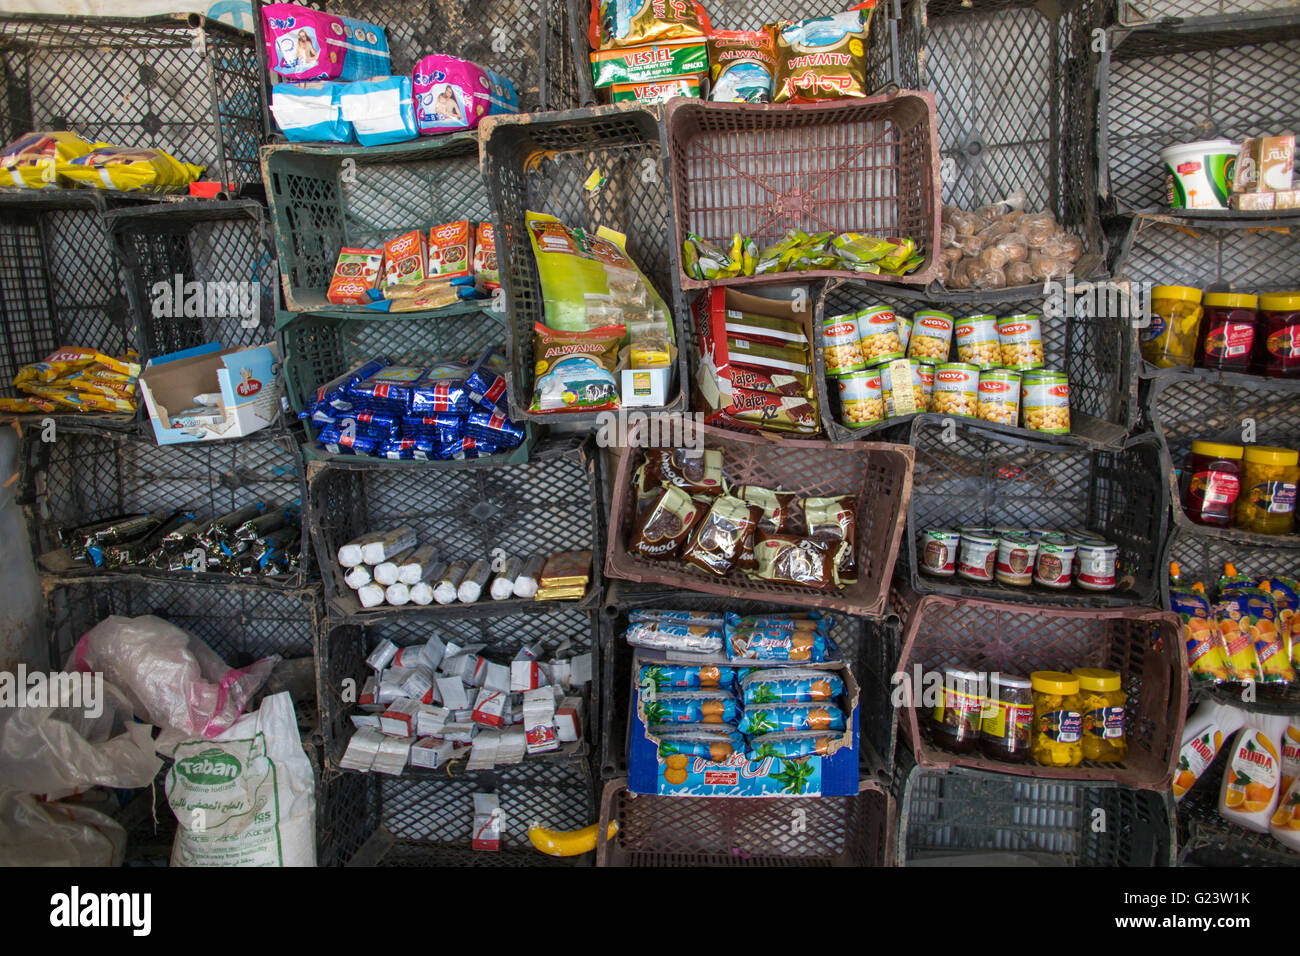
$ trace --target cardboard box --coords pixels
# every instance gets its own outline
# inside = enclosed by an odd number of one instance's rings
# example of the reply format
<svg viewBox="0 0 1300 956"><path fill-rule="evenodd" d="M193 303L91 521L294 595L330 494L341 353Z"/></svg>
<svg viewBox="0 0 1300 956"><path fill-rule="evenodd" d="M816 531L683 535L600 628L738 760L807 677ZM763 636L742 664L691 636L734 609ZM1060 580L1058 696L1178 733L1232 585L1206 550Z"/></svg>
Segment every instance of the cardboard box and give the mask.
<svg viewBox="0 0 1300 956"><path fill-rule="evenodd" d="M1247 138L1240 147L1233 173L1232 187L1235 193L1257 193L1274 192L1291 189L1294 172L1295 136L1288 135Z"/></svg>
<svg viewBox="0 0 1300 956"><path fill-rule="evenodd" d="M813 768L810 775L804 779L802 792L796 794L787 789L787 777L778 777L790 761L772 758L749 762L742 754L735 754L720 764L696 757L689 758L686 769L687 777L682 784L671 784L665 778L666 762L658 755L658 738L649 733L644 716L644 703L636 689L640 666L645 663L730 664L725 656L674 654L639 649L634 655L631 685L635 700L629 718L628 790L634 793L665 795L723 797L818 796L855 795L859 787L859 688L848 666L841 660L820 664L803 664L798 666L839 673L845 685L845 700L840 702L849 711L841 747L828 757L811 756L800 760Z"/></svg>
<svg viewBox="0 0 1300 956"><path fill-rule="evenodd" d="M213 343L152 359L141 373L139 387L159 445L167 445L246 436L271 425L281 410L281 358L279 346L274 343L223 352L219 343ZM196 406L195 397L202 394L220 394L220 421L207 425L173 426L171 417Z"/></svg>
<svg viewBox="0 0 1300 956"><path fill-rule="evenodd" d="M635 407L648 406L659 407L667 405L675 376L676 365L648 369L621 369L620 398L622 407Z"/></svg>

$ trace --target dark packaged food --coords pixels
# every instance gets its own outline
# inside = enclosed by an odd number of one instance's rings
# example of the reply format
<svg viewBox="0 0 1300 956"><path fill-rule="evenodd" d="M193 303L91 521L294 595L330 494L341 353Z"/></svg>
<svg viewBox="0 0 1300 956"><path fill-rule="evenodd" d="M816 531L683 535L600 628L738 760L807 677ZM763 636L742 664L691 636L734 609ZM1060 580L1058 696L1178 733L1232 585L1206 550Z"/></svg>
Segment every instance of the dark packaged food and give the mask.
<svg viewBox="0 0 1300 956"><path fill-rule="evenodd" d="M363 402L372 408L404 414L411 410L414 389L426 373L427 369L407 366L388 366L349 387L349 394L354 400Z"/></svg>
<svg viewBox="0 0 1300 956"><path fill-rule="evenodd" d="M981 717L985 707L986 695L985 675L955 667L944 667L943 672L943 684L938 701L931 714L930 735L940 746L958 753L974 752L980 745Z"/></svg>
<svg viewBox="0 0 1300 956"><path fill-rule="evenodd" d="M83 534L79 533L70 550L77 560L90 560L97 566L104 566L104 548L112 544L136 541L145 536L170 519L177 513L174 509L120 519L97 527Z"/></svg>
<svg viewBox="0 0 1300 956"><path fill-rule="evenodd" d="M800 499L804 533L836 556L836 563L841 581L851 583L857 579L856 548L856 522L853 497L845 496Z"/></svg>
<svg viewBox="0 0 1300 956"><path fill-rule="evenodd" d="M740 388L779 395L810 397L812 393L812 378L805 374L761 369L745 365L733 364L731 368L731 377L730 381L732 388Z"/></svg>
<svg viewBox="0 0 1300 956"><path fill-rule="evenodd" d="M101 532L107 532L124 522L146 516L141 514L129 514L69 528L63 528L58 531L58 537L60 544L69 549L74 560L86 560L86 548L97 540L96 536Z"/></svg>
<svg viewBox="0 0 1300 956"><path fill-rule="evenodd" d="M664 489L642 519L635 525L628 547L630 553L637 556L659 560L675 557L687 538L699 515L696 504L690 496L680 488L671 486Z"/></svg>
<svg viewBox="0 0 1300 956"><path fill-rule="evenodd" d="M268 511L243 523L235 528L233 536L236 541L251 541L265 537L280 528L284 525L297 522L298 518L296 511L291 508L276 508Z"/></svg>
<svg viewBox="0 0 1300 956"><path fill-rule="evenodd" d="M206 528L199 535L200 541L209 548L224 543L232 543L237 540L236 531L241 525L263 514L266 506L264 502L255 502L223 515L214 517Z"/></svg>
<svg viewBox="0 0 1300 956"><path fill-rule="evenodd" d="M689 495L705 494L716 495L721 493L723 485L722 478L723 460L722 451L707 449L696 453L685 449L647 449L645 453L645 462L640 487L643 493L659 486L674 486L684 490Z"/></svg>
<svg viewBox="0 0 1300 956"><path fill-rule="evenodd" d="M798 500L797 494L782 492L755 485L741 485L736 488L734 493L751 505L758 505L761 510L759 525L759 531L767 535L787 533L794 527L792 513Z"/></svg>
<svg viewBox="0 0 1300 956"><path fill-rule="evenodd" d="M731 403L725 413L738 421L769 430L798 432L812 435L820 430L817 409L805 395L789 396L738 388L733 388L730 394Z"/></svg>
<svg viewBox="0 0 1300 956"><path fill-rule="evenodd" d="M757 578L779 584L791 584L823 590L830 590L839 586L835 555L825 549L816 540L788 535L760 536L755 548L758 565L756 573Z"/></svg>
<svg viewBox="0 0 1300 956"><path fill-rule="evenodd" d="M476 410L470 413L466 422L466 434L472 437L505 449L517 447L523 440L525 432L523 426L512 421L501 411Z"/></svg>
<svg viewBox="0 0 1300 956"><path fill-rule="evenodd" d="M718 576L724 576L732 570L743 550L747 538L751 543L751 561L753 536L762 510L730 495L719 495L713 502L707 513L697 522L682 555L684 561Z"/></svg>
<svg viewBox="0 0 1300 956"><path fill-rule="evenodd" d="M130 540L102 546L102 563L105 568L115 568L144 565L153 554L160 549L162 541L167 534L185 524L193 518L193 513L177 512L152 530Z"/></svg>
<svg viewBox="0 0 1300 956"><path fill-rule="evenodd" d="M429 369L412 389L410 409L415 415L456 414L464 415L470 412L469 390L465 379L469 371L462 364L446 364Z"/></svg>

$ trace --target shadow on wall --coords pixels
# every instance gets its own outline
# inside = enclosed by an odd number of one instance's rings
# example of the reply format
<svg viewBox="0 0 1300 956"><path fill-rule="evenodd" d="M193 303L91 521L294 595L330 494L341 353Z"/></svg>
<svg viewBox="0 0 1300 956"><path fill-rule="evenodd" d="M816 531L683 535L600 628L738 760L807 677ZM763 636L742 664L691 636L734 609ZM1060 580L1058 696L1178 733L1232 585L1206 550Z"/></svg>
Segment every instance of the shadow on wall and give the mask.
<svg viewBox="0 0 1300 956"><path fill-rule="evenodd" d="M24 516L15 503L17 466L15 458L19 445L17 429L10 427L0 429L0 672L15 672L18 664L23 663L30 668L49 669L48 646L43 627L43 607L38 577L32 557Z"/></svg>

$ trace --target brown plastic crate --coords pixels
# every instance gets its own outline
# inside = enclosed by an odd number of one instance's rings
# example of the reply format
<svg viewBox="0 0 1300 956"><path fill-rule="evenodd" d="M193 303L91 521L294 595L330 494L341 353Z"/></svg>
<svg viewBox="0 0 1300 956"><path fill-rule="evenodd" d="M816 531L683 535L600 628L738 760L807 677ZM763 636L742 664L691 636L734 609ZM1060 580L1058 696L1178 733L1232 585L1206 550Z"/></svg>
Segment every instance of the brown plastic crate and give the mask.
<svg viewBox="0 0 1300 956"><path fill-rule="evenodd" d="M810 231L856 231L879 236L908 236L928 258L921 269L906 276L873 276L873 280L924 287L937 277L941 207L935 100L930 92L908 91L894 95L824 103L788 105L708 103L679 97L669 103L666 114L675 234L674 253L682 288L800 281L853 275L843 270L819 270L708 281L687 278L680 264L681 245L689 232L728 248L735 233L755 239L761 246L778 241L791 227Z"/></svg>
<svg viewBox="0 0 1300 956"><path fill-rule="evenodd" d="M837 866L888 866L894 860L895 801L875 780L864 780L858 795L843 797L770 797L743 799L638 795L628 792L624 777L607 782L603 791L597 837L596 866L709 867L723 866L784 867ZM620 827L612 839L606 834L611 821Z"/></svg>
<svg viewBox="0 0 1300 956"><path fill-rule="evenodd" d="M899 673L912 677L918 665L924 675L950 665L1027 675L1034 670L1070 670L1077 667L1101 667L1121 673L1127 698L1127 759L1114 764L1087 762L1075 768L1051 768L1030 762L1015 764L987 759L979 753L959 755L936 746L922 731L920 708L907 706L900 722L921 767L943 769L962 766L1046 779L1109 780L1146 790L1169 787L1182 734L1188 694L1186 657L1177 615L1153 608L1077 609L1020 606L991 600L937 596L918 598L910 592L893 596L906 620Z"/></svg>
<svg viewBox="0 0 1300 956"><path fill-rule="evenodd" d="M634 426L621 450L613 487L605 575L641 583L656 583L735 598L822 607L842 612L871 616L884 615L890 580L899 549L910 497L913 448L894 444L862 442L838 444L816 441L778 442L682 420L683 445L723 451L724 473L731 484L751 483L807 496L856 494L858 581L835 593L753 579L735 571L722 578L673 560L655 561L632 556L625 546L633 526L636 499L632 479L647 430Z"/></svg>

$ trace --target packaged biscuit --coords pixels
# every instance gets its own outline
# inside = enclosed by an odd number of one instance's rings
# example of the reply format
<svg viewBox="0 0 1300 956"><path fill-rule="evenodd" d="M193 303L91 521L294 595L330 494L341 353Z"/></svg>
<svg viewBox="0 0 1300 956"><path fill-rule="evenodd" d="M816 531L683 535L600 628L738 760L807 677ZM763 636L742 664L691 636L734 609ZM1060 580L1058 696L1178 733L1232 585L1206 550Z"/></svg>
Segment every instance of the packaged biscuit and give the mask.
<svg viewBox="0 0 1300 956"><path fill-rule="evenodd" d="M722 626L698 623L653 620L631 623L623 635L629 645L658 650L695 653L720 653L723 649L724 639Z"/></svg>
<svg viewBox="0 0 1300 956"><path fill-rule="evenodd" d="M834 554L839 578L842 582L851 583L857 580L856 547L856 526L855 501L852 495L799 499L797 507L801 514L806 536L819 543L826 550Z"/></svg>
<svg viewBox="0 0 1300 956"><path fill-rule="evenodd" d="M657 692L642 696L643 705L647 724L651 726L674 723L695 723L735 725L740 718L740 706L731 690L716 689L712 690L674 691L662 694Z"/></svg>
<svg viewBox="0 0 1300 956"><path fill-rule="evenodd" d="M428 277L427 266L427 240L422 230L413 230L384 242L384 265L386 285L395 285L401 283L417 282Z"/></svg>
<svg viewBox="0 0 1300 956"><path fill-rule="evenodd" d="M822 702L789 702L747 705L737 727L740 732L750 736L801 731L839 731L845 728L845 714L838 705Z"/></svg>
<svg viewBox="0 0 1300 956"><path fill-rule="evenodd" d="M384 256L384 249L342 248L326 296L331 303L364 305L374 300Z"/></svg>
<svg viewBox="0 0 1300 956"><path fill-rule="evenodd" d="M55 411L60 407L58 403L45 399L38 398L34 396L29 396L25 399L5 398L0 397L0 412L15 414L47 413Z"/></svg>
<svg viewBox="0 0 1300 956"><path fill-rule="evenodd" d="M753 338L728 335L727 344L729 358L735 362L763 369L807 376L813 371L808 346L790 342L782 344Z"/></svg>
<svg viewBox="0 0 1300 956"><path fill-rule="evenodd" d="M682 553L682 560L686 563L720 577L729 573L745 550L751 552L761 510L734 496L724 494L712 499L707 513L698 521Z"/></svg>
<svg viewBox="0 0 1300 956"><path fill-rule="evenodd" d="M588 39L593 50L636 47L681 38L704 38L710 30L709 18L703 6L694 0L675 0L669 3L664 0L590 0Z"/></svg>
<svg viewBox="0 0 1300 956"><path fill-rule="evenodd" d="M699 74L686 76L670 77L654 82L622 84L615 84L611 89L611 103L636 102L644 104L657 104L664 103L675 97L688 97L699 98L702 94Z"/></svg>
<svg viewBox="0 0 1300 956"><path fill-rule="evenodd" d="M723 456L721 450L707 449L698 452L677 448L673 449L646 449L644 467L640 480L643 490L659 486L673 486L681 488L691 495L717 495L723 491Z"/></svg>
<svg viewBox="0 0 1300 956"><path fill-rule="evenodd" d="M696 757L716 763L727 760L734 753L743 753L746 745L743 736L727 725L707 724L652 725L649 732L659 739L658 756L665 760L676 756Z"/></svg>
<svg viewBox="0 0 1300 956"><path fill-rule="evenodd" d="M439 442L451 441L464 436L466 422L464 417L453 413L425 415L411 415L403 417L400 424L400 429L403 435L412 436L427 436Z"/></svg>
<svg viewBox="0 0 1300 956"><path fill-rule="evenodd" d="M639 670L638 685L644 691L650 685L659 693L672 688L691 689L731 688L734 682L735 669L727 666L712 664L692 665L663 663L659 664L643 664Z"/></svg>
<svg viewBox="0 0 1300 956"><path fill-rule="evenodd" d="M41 361L22 366L16 374L12 384L19 388L29 384L49 385L80 370L85 369L98 363L110 367L111 358L92 349L77 347L62 347ZM136 364L132 377L138 377L140 369Z"/></svg>
<svg viewBox="0 0 1300 956"><path fill-rule="evenodd" d="M168 510L147 514L125 516L77 528L61 533L60 537L66 544L73 559L79 561L90 560L97 566L103 565L103 549L108 545L135 540L153 531L173 518L177 512Z"/></svg>
<svg viewBox="0 0 1300 956"><path fill-rule="evenodd" d="M457 286L452 282L441 280L434 286L429 287L430 280L422 280L411 295L401 295L402 285L386 287L385 294L391 301L388 311L395 313L425 311L443 308L468 297L473 297L473 290Z"/></svg>
<svg viewBox="0 0 1300 956"><path fill-rule="evenodd" d="M345 454L372 455L378 453L380 447L392 437L392 433L389 429L357 424L350 427L345 419L342 423L334 423L323 425L316 439L332 454Z"/></svg>
<svg viewBox="0 0 1300 956"><path fill-rule="evenodd" d="M189 512L177 512L169 519L148 532L129 541L104 546L102 553L104 566L110 568L147 565L162 550L164 539L170 534L186 526L194 520L194 514Z"/></svg>
<svg viewBox="0 0 1300 956"><path fill-rule="evenodd" d="M489 222L481 222L476 227L473 249L473 273L480 278L484 290L491 291L500 287L498 266L493 224Z"/></svg>
<svg viewBox="0 0 1300 956"><path fill-rule="evenodd" d="M766 31L712 31L708 37L708 54L711 82L709 100L719 102L767 103L771 101L773 81L777 61L772 34Z"/></svg>
<svg viewBox="0 0 1300 956"><path fill-rule="evenodd" d="M792 346L804 348L808 347L808 338L801 323L780 317L755 314L727 308L724 319L728 337L746 340L750 342Z"/></svg>
<svg viewBox="0 0 1300 956"><path fill-rule="evenodd" d="M723 615L719 613L699 611L658 609L633 609L628 612L628 620L630 624L657 622L661 621L675 623L703 626L721 629L724 623Z"/></svg>
<svg viewBox="0 0 1300 956"><path fill-rule="evenodd" d="M772 102L809 102L866 96L866 47L872 8L850 10L832 16L798 21L785 21L767 26L773 37L777 62L774 78Z"/></svg>
<svg viewBox="0 0 1300 956"><path fill-rule="evenodd" d="M310 418L317 410L324 409L339 411L350 411L354 405L350 390L352 386L368 378L391 364L389 360L383 357L368 360L317 388L304 403L304 408L299 414L300 419Z"/></svg>
<svg viewBox="0 0 1300 956"><path fill-rule="evenodd" d="M767 758L788 759L810 756L831 756L841 747L843 742L840 736L827 734L821 731L804 731L761 735L751 741L746 757L751 761L759 761Z"/></svg>
<svg viewBox="0 0 1300 956"><path fill-rule="evenodd" d="M738 689L746 708L752 705L788 702L830 701L839 698L845 690L841 677L833 672L784 668L763 668L751 670L738 679Z"/></svg>
<svg viewBox="0 0 1300 956"><path fill-rule="evenodd" d="M692 498L680 488L670 486L663 489L642 519L637 522L627 548L633 556L659 560L675 558L700 515Z"/></svg>
<svg viewBox="0 0 1300 956"><path fill-rule="evenodd" d="M619 408L619 399L616 374L618 353L623 336L622 328L575 331L561 331L538 323L534 335L535 385L530 409L535 412L595 411Z"/></svg>
<svg viewBox="0 0 1300 956"><path fill-rule="evenodd" d="M411 388L409 410L414 415L454 414L467 415L470 411L469 393L466 381L470 369L462 363L444 363L426 370L420 378Z"/></svg>
<svg viewBox="0 0 1300 956"><path fill-rule="evenodd" d="M60 407L78 411L133 412L137 406L134 398L121 398L64 387L57 384L47 385L39 385L32 383L26 383L17 387L29 395L55 404Z"/></svg>
<svg viewBox="0 0 1300 956"><path fill-rule="evenodd" d="M792 629L776 625L762 626L755 625L731 626L730 621L727 630L727 645L728 657L733 661L754 661L804 663L820 663L826 659L828 644L825 630L820 628L806 629Z"/></svg>
<svg viewBox="0 0 1300 956"><path fill-rule="evenodd" d="M730 403L721 414L735 422L769 430L815 434L820 431L818 410L811 397L804 395L793 396L733 387L730 392Z"/></svg>

